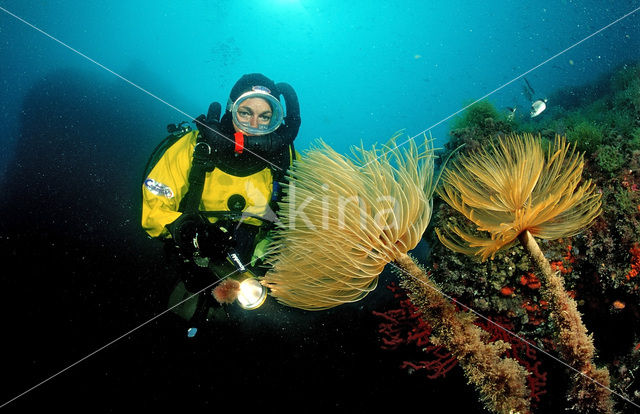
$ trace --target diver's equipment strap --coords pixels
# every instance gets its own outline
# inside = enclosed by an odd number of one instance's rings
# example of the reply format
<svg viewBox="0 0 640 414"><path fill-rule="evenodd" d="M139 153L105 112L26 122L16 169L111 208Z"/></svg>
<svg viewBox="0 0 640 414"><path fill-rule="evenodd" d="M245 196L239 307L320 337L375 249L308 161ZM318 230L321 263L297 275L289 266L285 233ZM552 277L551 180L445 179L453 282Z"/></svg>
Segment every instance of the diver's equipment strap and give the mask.
<svg viewBox="0 0 640 414"><path fill-rule="evenodd" d="M292 86L284 82L276 84L278 90L285 100L286 110L286 115L284 119L284 123L281 127L282 130L281 135L288 139L291 144L297 136L301 123L299 101L296 93Z"/></svg>
<svg viewBox="0 0 640 414"><path fill-rule="evenodd" d="M192 166L188 176L189 189L180 203L179 211L183 212L192 213L198 212L204 186L205 179L207 173L212 171L215 167L211 156L212 152L211 146L199 137L194 148Z"/></svg>
<svg viewBox="0 0 640 414"><path fill-rule="evenodd" d="M273 183L272 195L269 204L271 209L275 214L279 209L279 202L281 201L283 193L281 183L286 182L286 174L289 168L292 166L293 162L296 158L296 153L293 142L288 145L289 157L283 157L282 162L279 169L274 168L272 169Z"/></svg>
<svg viewBox="0 0 640 414"><path fill-rule="evenodd" d="M214 217L218 219L224 219L234 221L240 221L247 218L253 218L268 223L269 219L259 215L241 211L239 212L226 210L216 211L208 211L202 210L198 213L206 218L210 218Z"/></svg>
<svg viewBox="0 0 640 414"><path fill-rule="evenodd" d="M153 169L160 159L171 146L188 133L192 131L192 129L185 120L178 124L179 125L171 124L167 125L167 129L170 134L161 141L153 150L144 168L142 179L142 183L144 183L152 169Z"/></svg>

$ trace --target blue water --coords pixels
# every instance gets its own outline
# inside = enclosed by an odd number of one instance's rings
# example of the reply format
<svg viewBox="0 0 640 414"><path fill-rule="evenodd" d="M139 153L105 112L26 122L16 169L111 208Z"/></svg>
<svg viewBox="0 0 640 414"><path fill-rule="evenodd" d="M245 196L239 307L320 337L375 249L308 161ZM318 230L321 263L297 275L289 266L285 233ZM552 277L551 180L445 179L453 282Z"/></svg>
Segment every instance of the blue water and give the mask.
<svg viewBox="0 0 640 414"><path fill-rule="evenodd" d="M226 102L231 86L244 73L259 72L294 86L300 99L302 124L295 146L302 151L320 137L342 153L352 145L384 142L400 129L410 137L429 131L443 146L452 118L466 105L485 96L501 110L508 106L528 107L530 103L523 94L523 74L541 98L559 89L592 82L625 62L640 59L640 10L617 22L640 6L638 0L525 2L415 1L258 0L249 2L223 1L46 1L0 0L0 144L0 169L3 189L2 244L4 262L27 267L20 275L3 271L4 289L13 298L3 303L3 325L23 334L8 347L20 368L2 371L3 383L12 382L10 390L1 394L1 404L163 310L150 294L164 285L153 272L161 269L138 227L139 175L150 151L166 133L165 126L205 113L210 101ZM21 399L64 405L64 390L77 389L105 399L96 406L125 407L123 398L111 399L82 382L85 375L118 395L134 396L113 385L125 378L127 386L165 376L168 384L189 383L180 390L202 387L195 400L217 407L203 395L215 395L220 374L204 369L195 351L166 351L151 327L118 348L57 379ZM403 386L421 389L425 385L397 377L393 368L376 368L376 355L375 331L344 324L344 317L318 322L312 333L326 336L321 325L342 332L327 345L294 323L305 317L289 313L288 333L299 340L282 349L278 342L244 375L260 384L263 370L298 364L282 387L295 389L296 381L322 389L324 381L303 382L317 370L341 361L335 373L346 385L371 379L370 392L381 394ZM474 395L460 378L455 391L469 394L461 404L468 413L478 408ZM138 401L156 402L171 398L149 386ZM364 402L358 404L344 391L334 405L368 407ZM243 336L254 356L264 346ZM174 370L183 363L195 367L192 375ZM152 362L143 363L148 345L151 341ZM18 223L24 231L13 233L4 230ZM358 305L344 312L348 315L360 315ZM315 363L304 359L304 349L314 355ZM120 366L105 369L117 360L128 361ZM169 376L158 366L173 366ZM22 299L35 289L36 299ZM390 375L387 379L375 377L377 371ZM312 371L305 374L304 361Z"/></svg>
<svg viewBox="0 0 640 414"><path fill-rule="evenodd" d="M351 144L382 142L401 129L413 136L437 124L431 133L442 141L446 139L448 121L440 122L470 102L495 90L639 6L635 1L583 1L523 2L517 6L511 1L472 2L460 1L398 2L261 0L239 4L231 1L137 1L130 4L99 1L70 2L66 1L28 2L0 1L1 6L87 57L75 53L4 12L1 16L2 91L0 101L9 131L15 131L21 98L36 80L59 68L70 68L115 83L118 88L129 89L130 85L110 74L87 58L92 59L182 111L194 116L204 112L211 101L225 102L232 84L244 73L261 72L278 81L286 81L295 87L299 95L303 120L297 144L302 149L319 136L343 153ZM529 73L526 77L541 97L562 86L583 84L640 52L637 14L618 23ZM503 88L489 98L499 107L521 104L522 79ZM186 116L140 91L140 103L168 122L182 119ZM140 142L140 148L164 133L164 124L147 124L150 134Z"/></svg>

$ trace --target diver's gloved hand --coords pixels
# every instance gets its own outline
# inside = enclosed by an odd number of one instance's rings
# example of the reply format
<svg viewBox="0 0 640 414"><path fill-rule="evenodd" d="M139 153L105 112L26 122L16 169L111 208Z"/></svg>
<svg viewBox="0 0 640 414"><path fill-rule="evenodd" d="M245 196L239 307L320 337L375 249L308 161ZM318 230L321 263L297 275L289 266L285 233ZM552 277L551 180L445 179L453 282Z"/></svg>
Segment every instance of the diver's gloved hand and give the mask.
<svg viewBox="0 0 640 414"><path fill-rule="evenodd" d="M213 102L210 106L207 115L202 114L195 119L195 123L199 132L205 140L211 147L214 152L232 153L235 145L234 139L221 132L221 125L220 121L221 105L217 102Z"/></svg>
<svg viewBox="0 0 640 414"><path fill-rule="evenodd" d="M181 215L173 222L166 226L170 233L173 239L175 244L183 255L190 257L198 248L198 239L202 233L206 232L207 224L207 220L199 214L186 213Z"/></svg>
<svg viewBox="0 0 640 414"><path fill-rule="evenodd" d="M204 231L198 234L197 241L199 253L202 257L206 257L215 262L219 262L225 260L228 253L236 244L233 238L232 231L219 222L214 223L209 223L206 227Z"/></svg>
<svg viewBox="0 0 640 414"><path fill-rule="evenodd" d="M166 226L173 238L175 243L182 255L189 259L195 256L202 258L206 258L216 261L220 261L224 259L231 248L235 246L232 232L225 227L217 223L210 223L206 218L199 214L195 213L184 213L178 219Z"/></svg>

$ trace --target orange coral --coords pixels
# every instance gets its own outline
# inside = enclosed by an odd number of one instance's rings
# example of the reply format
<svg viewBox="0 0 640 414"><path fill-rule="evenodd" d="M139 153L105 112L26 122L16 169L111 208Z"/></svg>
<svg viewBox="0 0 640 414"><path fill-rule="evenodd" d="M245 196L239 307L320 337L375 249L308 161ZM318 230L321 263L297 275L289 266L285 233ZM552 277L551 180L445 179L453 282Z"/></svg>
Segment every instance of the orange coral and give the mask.
<svg viewBox="0 0 640 414"><path fill-rule="evenodd" d="M638 273L640 270L640 247L637 242L630 248L631 258L631 268L625 276L626 280L630 280L638 275Z"/></svg>
<svg viewBox="0 0 640 414"><path fill-rule="evenodd" d="M520 281L521 285L529 287L531 289L538 289L541 287L541 283L539 279L533 272L529 272L528 274L521 276L521 277Z"/></svg>
<svg viewBox="0 0 640 414"><path fill-rule="evenodd" d="M510 296L514 294L514 288L509 286L504 286L500 291L502 295L506 296Z"/></svg>
<svg viewBox="0 0 640 414"><path fill-rule="evenodd" d="M550 263L551 269L554 271L560 271L563 275L572 272L573 268L571 267L564 268L564 263L561 259L560 261L555 261Z"/></svg>
<svg viewBox="0 0 640 414"><path fill-rule="evenodd" d="M576 260L572 253L572 247L570 243L567 247L567 252L565 256L563 258L566 262L570 263L574 263Z"/></svg>
<svg viewBox="0 0 640 414"><path fill-rule="evenodd" d="M542 315L541 309L546 308L542 306L542 303L539 305L535 303L530 300L523 301L522 308L527 311L528 318L528 322L532 325L537 326L543 323L545 320Z"/></svg>

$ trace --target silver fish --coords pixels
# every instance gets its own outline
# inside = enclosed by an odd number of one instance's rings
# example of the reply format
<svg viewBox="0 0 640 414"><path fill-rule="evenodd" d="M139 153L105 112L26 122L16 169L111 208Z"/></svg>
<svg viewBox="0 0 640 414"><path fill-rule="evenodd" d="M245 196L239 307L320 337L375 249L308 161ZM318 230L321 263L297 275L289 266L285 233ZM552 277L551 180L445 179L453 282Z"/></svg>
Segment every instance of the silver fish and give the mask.
<svg viewBox="0 0 640 414"><path fill-rule="evenodd" d="M546 105L547 99L543 99L545 100L537 100L532 103L530 114L531 118L535 117L539 115L546 109Z"/></svg>

